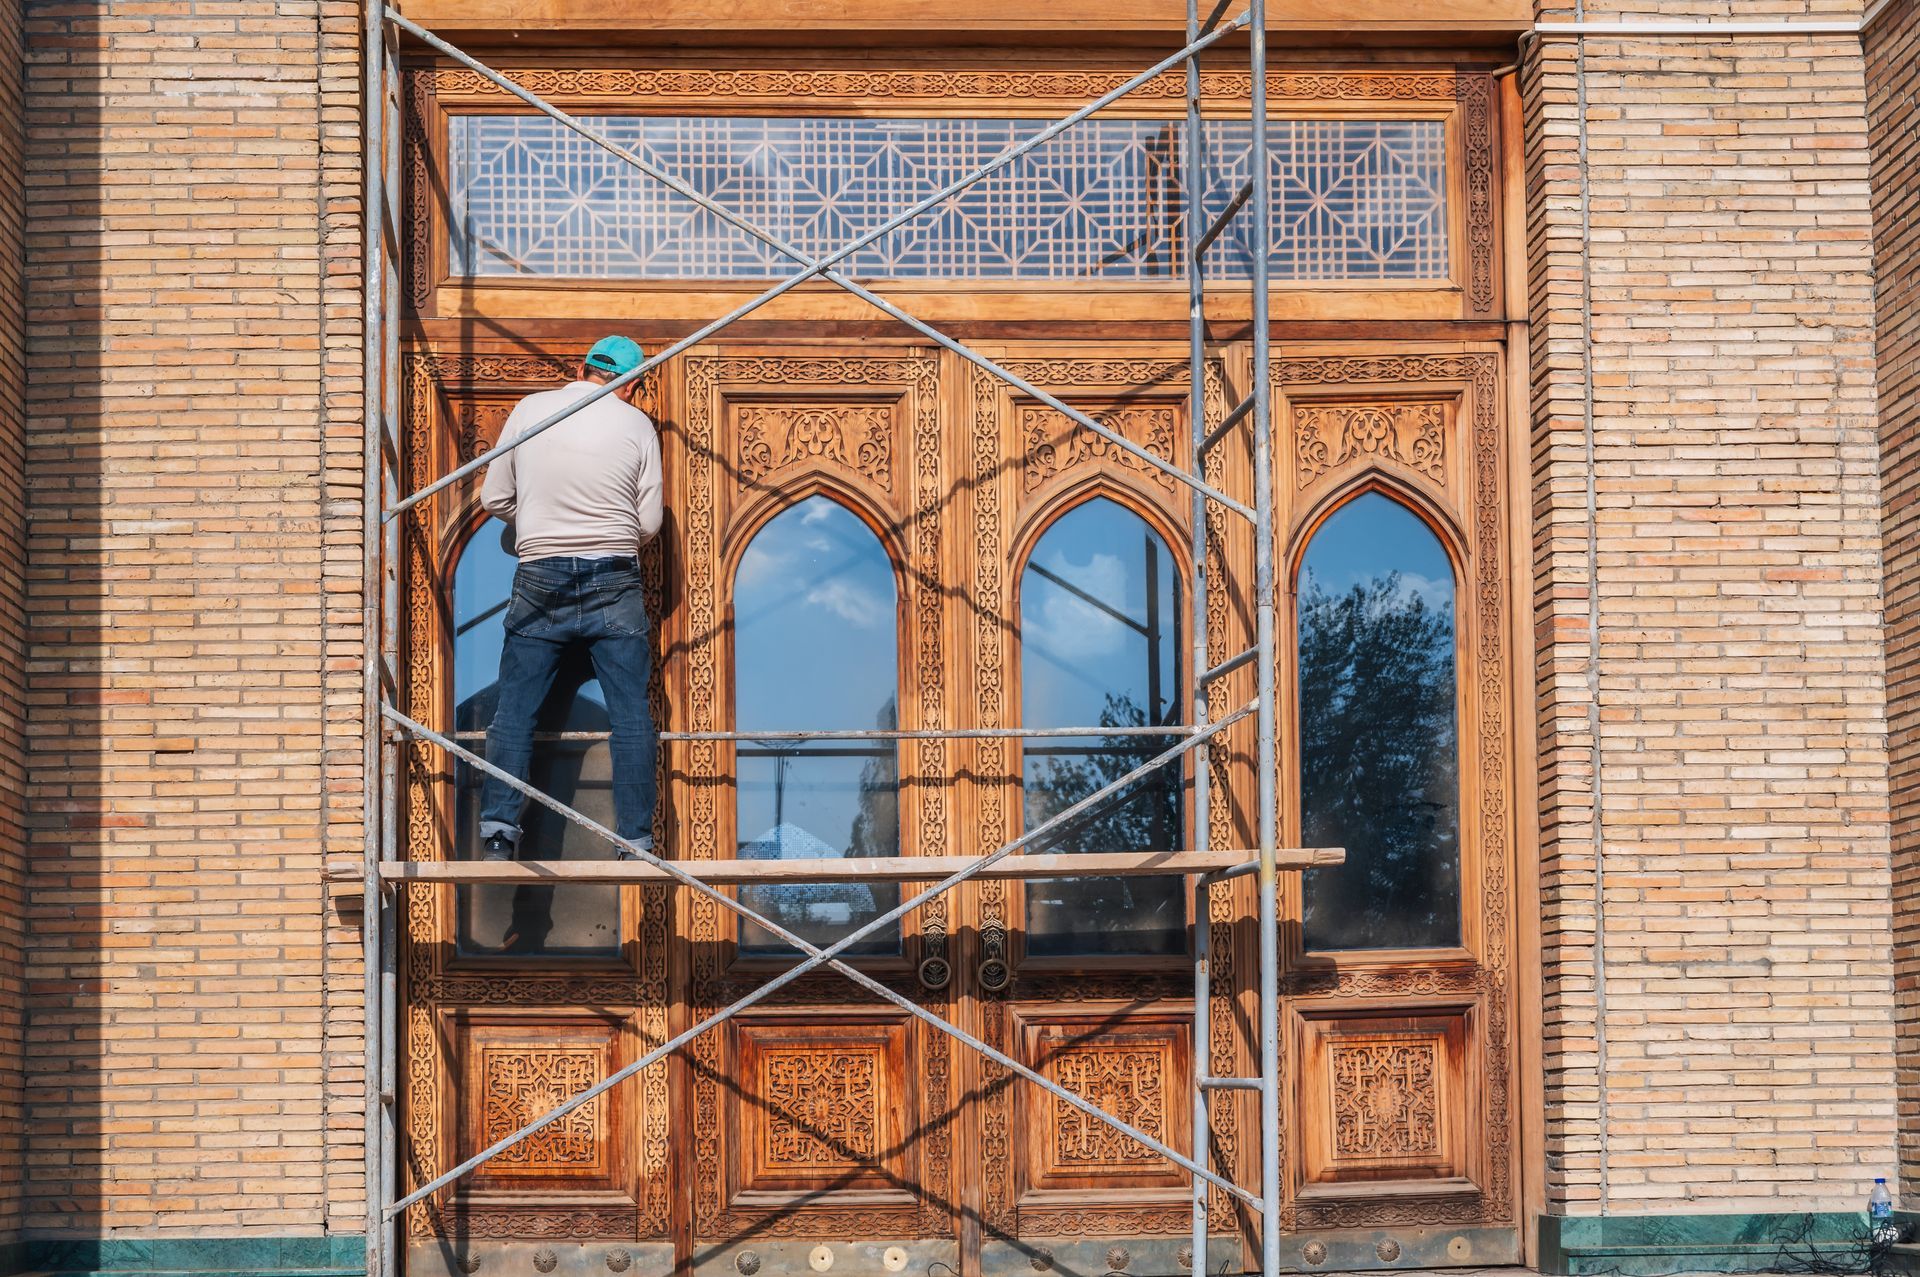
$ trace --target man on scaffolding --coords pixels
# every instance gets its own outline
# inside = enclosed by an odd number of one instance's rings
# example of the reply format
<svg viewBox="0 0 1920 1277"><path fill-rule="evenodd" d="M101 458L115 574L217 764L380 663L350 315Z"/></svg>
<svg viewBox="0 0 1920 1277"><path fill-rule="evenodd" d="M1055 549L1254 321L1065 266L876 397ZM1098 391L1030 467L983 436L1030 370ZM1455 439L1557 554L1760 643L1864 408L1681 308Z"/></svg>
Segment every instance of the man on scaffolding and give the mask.
<svg viewBox="0 0 1920 1277"><path fill-rule="evenodd" d="M662 522L661 450L654 423L632 403L640 387L637 379L583 407L489 463L482 491L484 509L512 526L518 564L506 617L494 712L487 733L488 760L522 782L530 775L536 717L569 650L585 649L605 695L610 727L616 831L622 839L649 850L656 797L654 732L647 695L651 653L637 557L641 546L657 534ZM596 343L585 357L580 378L564 387L530 395L516 406L502 430L502 443L562 411L644 362L644 351L628 337L609 336ZM489 775L481 795L480 832L485 860L506 861L517 858L526 799L503 780Z"/></svg>

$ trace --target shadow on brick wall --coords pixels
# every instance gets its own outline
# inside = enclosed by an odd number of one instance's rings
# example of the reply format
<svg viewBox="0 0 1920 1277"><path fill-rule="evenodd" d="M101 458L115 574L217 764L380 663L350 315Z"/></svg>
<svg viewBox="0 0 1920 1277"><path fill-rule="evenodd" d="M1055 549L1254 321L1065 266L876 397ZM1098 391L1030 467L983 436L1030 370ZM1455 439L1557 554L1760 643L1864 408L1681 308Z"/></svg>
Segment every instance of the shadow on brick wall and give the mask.
<svg viewBox="0 0 1920 1277"><path fill-rule="evenodd" d="M151 341L132 324L116 330L106 311L117 300L154 299L145 267L111 261L101 195L113 151L150 164L151 141L109 140L103 64L103 9L29 0L23 6L26 37L26 385L25 464L28 533L25 597L29 878L26 891L27 1106L23 1237L97 1234L103 1225L103 1150L140 1129L114 1121L105 1097L105 1041L151 1035L152 999L144 994L122 1003L110 967L154 938L114 924L152 922L151 874L136 858L123 876L108 873L107 850L124 836L148 837L159 798L151 777L116 776L106 762L112 712L151 704L152 690L140 693L140 705L115 706L107 685L116 643L151 632L136 599L163 568L108 526L121 516L102 480L111 467L126 475L155 456L153 391L119 387L126 411L109 422L104 387L110 361L126 360ZM120 1079L121 1093L156 1100L155 1078ZM117 232L132 251L158 234L149 226ZM130 190L146 180L131 163L110 176Z"/></svg>

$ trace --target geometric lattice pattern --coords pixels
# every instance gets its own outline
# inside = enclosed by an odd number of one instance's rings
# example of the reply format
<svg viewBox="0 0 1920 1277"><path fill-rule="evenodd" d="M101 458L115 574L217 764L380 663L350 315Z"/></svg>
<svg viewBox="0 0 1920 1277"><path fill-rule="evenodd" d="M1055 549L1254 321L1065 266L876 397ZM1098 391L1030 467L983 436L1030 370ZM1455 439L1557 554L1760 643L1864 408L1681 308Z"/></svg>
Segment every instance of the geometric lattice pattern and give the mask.
<svg viewBox="0 0 1920 1277"><path fill-rule="evenodd" d="M1438 1049L1434 1043L1380 1041L1332 1047L1335 1142L1336 1157L1403 1157L1439 1153Z"/></svg>
<svg viewBox="0 0 1920 1277"><path fill-rule="evenodd" d="M598 1082L602 1072L598 1049L517 1049L483 1051L481 1074L482 1098L481 1139L486 1145L502 1139ZM597 1134L604 1097L597 1097L493 1158L496 1167L551 1170L592 1166L598 1161Z"/></svg>
<svg viewBox="0 0 1920 1277"><path fill-rule="evenodd" d="M452 262L456 275L603 279L777 279L795 269L788 260L543 115L475 115L451 119ZM875 279L1178 279L1184 205L1181 125L1177 122L1090 119L855 255L842 269ZM816 256L831 250L1044 128L1042 120L715 117L597 117L596 128L736 213ZM1445 128L1438 120L1274 120L1269 133L1275 210L1272 272L1275 280L1411 281L1445 279L1449 272ZM1208 218L1222 209L1245 177L1250 124L1217 120L1206 130L1211 184L1201 199ZM1247 278L1252 256L1243 217L1209 253L1209 270L1219 277Z"/></svg>

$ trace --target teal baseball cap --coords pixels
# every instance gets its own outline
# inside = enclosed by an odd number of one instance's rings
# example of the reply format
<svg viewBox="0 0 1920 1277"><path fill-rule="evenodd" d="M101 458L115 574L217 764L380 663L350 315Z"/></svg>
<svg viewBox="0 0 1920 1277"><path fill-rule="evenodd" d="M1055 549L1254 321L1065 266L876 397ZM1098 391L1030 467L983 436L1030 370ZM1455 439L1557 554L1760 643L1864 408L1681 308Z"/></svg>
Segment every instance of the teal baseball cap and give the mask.
<svg viewBox="0 0 1920 1277"><path fill-rule="evenodd" d="M584 361L591 368L617 376L624 374L639 366L645 359L645 353L639 344L626 337L616 335L602 338L592 346Z"/></svg>

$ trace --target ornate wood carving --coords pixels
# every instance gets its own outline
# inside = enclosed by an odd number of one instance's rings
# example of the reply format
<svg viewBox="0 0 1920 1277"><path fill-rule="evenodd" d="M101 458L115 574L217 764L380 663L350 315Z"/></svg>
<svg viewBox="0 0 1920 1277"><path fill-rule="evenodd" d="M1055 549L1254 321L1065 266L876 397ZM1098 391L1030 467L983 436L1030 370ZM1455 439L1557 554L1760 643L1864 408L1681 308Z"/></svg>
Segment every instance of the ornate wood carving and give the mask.
<svg viewBox="0 0 1920 1277"><path fill-rule="evenodd" d="M1024 488L1028 494L1050 480L1087 464L1132 470L1172 493L1175 479L1045 405L1022 402L1015 407L1016 434L1025 447ZM1175 457L1175 434L1184 415L1177 407L1162 403L1098 408L1076 405L1126 440L1167 461Z"/></svg>
<svg viewBox="0 0 1920 1277"><path fill-rule="evenodd" d="M1436 481L1442 480L1446 457L1446 439L1450 423L1446 403L1435 401L1398 403L1369 401L1348 403L1315 402L1296 406L1292 415L1297 485L1304 489L1331 470L1362 457L1377 457L1396 462Z"/></svg>
<svg viewBox="0 0 1920 1277"><path fill-rule="evenodd" d="M803 463L830 463L858 473L891 494L893 486L892 437L896 426L890 404L750 404L739 407L736 420L738 471L744 486L756 486L781 469Z"/></svg>
<svg viewBox="0 0 1920 1277"><path fill-rule="evenodd" d="M1168 1079L1163 1052L1149 1049L1086 1047L1058 1052L1051 1060L1048 1072L1056 1082L1154 1138L1165 1141ZM1137 1141L1071 1107L1057 1097L1047 1097L1052 1112L1041 1138L1052 1138L1054 1165L1063 1169L1094 1171L1126 1170L1144 1163L1159 1163L1159 1155Z"/></svg>
<svg viewBox="0 0 1920 1277"><path fill-rule="evenodd" d="M1465 284L1470 313L1475 316L1492 315L1496 299L1496 159L1493 135L1493 92L1491 75L1463 74L1454 82L1464 121L1466 192L1465 226L1468 256Z"/></svg>
<svg viewBox="0 0 1920 1277"><path fill-rule="evenodd" d="M1287 973L1282 985L1287 994L1342 994L1381 999L1427 992L1473 992L1483 1013L1483 1117L1487 1167L1484 1193L1439 1202L1401 1195L1346 1202L1287 1202L1284 1212L1286 1227L1380 1227L1388 1224L1453 1223L1509 1224L1513 1222L1511 1073L1508 872L1508 698L1510 694L1505 654L1506 583L1504 573L1503 446L1499 412L1499 362L1493 354L1318 356L1274 360L1269 371L1276 387L1291 390L1365 383L1400 387L1440 381L1464 385L1472 412L1467 431L1470 488L1464 495L1471 521L1471 578L1462 592L1471 617L1476 708L1462 746L1474 779L1467 792L1477 798L1480 933L1483 961L1470 968L1333 973L1323 970Z"/></svg>
<svg viewBox="0 0 1920 1277"><path fill-rule="evenodd" d="M416 70L403 74L402 131L403 196L405 211L404 250L401 265L408 303L417 314L429 303L435 282L433 275L435 218L434 175L436 170L430 124L437 116L434 73Z"/></svg>
<svg viewBox="0 0 1920 1277"><path fill-rule="evenodd" d="M511 79L548 100L559 102L658 101L708 106L737 101L768 105L803 100L849 105L867 101L952 105L957 101L1002 105L1009 99L1086 100L1108 93L1132 77L1132 71L903 68L733 69L658 67L520 67L503 72ZM1456 76L1451 70L1270 71L1267 93L1275 101L1403 102L1446 101L1456 94ZM504 91L465 68L444 67L431 72L440 97L480 103L513 101ZM1202 92L1212 100L1247 97L1251 79L1245 71L1204 71ZM1148 82L1130 95L1137 100L1176 103L1184 99L1184 74L1168 72Z"/></svg>
<svg viewBox="0 0 1920 1277"><path fill-rule="evenodd" d="M758 1080L769 1109L764 1157L770 1168L812 1172L831 1172L868 1163L879 1154L880 1060L876 1053L821 1050L806 1051L790 1050L764 1056Z"/></svg>
<svg viewBox="0 0 1920 1277"><path fill-rule="evenodd" d="M518 1045L513 1047L482 1047L476 1074L483 1098L478 1146L490 1145L598 1082L603 1075L601 1051L583 1048L533 1049ZM505 1171L569 1171L601 1167L605 1096L598 1097L497 1155L487 1166L495 1176Z"/></svg>
<svg viewBox="0 0 1920 1277"><path fill-rule="evenodd" d="M1440 1151L1437 1045L1431 1042L1378 1041L1335 1045L1331 1049L1334 1143L1335 1158L1375 1159L1433 1155Z"/></svg>
<svg viewBox="0 0 1920 1277"><path fill-rule="evenodd" d="M1047 1094L1022 1087L1014 1105L1020 1129L1029 1133L1016 1147L1019 1205L1016 1236L1098 1235L1104 1227L1109 1237L1142 1236L1192 1225L1184 1174L1136 1141ZM1192 1028L1185 1011L1103 1000L1099 1009L1063 1000L1023 1001L1016 1017L1019 1055L1046 1075L1159 1140L1183 1149L1191 1146L1190 1067ZM1087 1189L1113 1194L1113 1204L1088 1205ZM1124 986L1125 977L1114 976L1109 983Z"/></svg>

